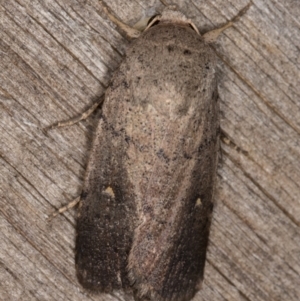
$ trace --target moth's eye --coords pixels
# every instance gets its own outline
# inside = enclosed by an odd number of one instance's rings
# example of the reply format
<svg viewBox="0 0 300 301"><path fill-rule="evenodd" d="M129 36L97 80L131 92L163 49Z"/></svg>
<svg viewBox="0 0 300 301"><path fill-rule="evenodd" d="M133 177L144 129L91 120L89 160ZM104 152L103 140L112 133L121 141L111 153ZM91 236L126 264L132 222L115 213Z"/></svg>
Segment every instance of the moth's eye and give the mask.
<svg viewBox="0 0 300 301"><path fill-rule="evenodd" d="M160 20L156 20L152 25L151 22L158 16L160 15L155 15L151 17L148 21L147 25L151 24L151 27L156 25L159 24Z"/></svg>

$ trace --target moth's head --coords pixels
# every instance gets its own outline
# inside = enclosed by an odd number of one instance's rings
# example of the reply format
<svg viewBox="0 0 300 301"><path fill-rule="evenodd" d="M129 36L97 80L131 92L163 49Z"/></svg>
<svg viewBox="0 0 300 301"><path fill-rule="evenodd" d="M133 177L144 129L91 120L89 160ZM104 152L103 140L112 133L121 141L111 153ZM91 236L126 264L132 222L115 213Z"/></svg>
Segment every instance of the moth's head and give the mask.
<svg viewBox="0 0 300 301"><path fill-rule="evenodd" d="M156 25L164 23L165 24L178 24L187 25L189 26L199 34L199 32L197 28L190 19L187 18L184 14L179 11L176 5L167 5L161 14L156 15L149 20L148 23L147 28L146 26L145 31L151 27L155 26Z"/></svg>

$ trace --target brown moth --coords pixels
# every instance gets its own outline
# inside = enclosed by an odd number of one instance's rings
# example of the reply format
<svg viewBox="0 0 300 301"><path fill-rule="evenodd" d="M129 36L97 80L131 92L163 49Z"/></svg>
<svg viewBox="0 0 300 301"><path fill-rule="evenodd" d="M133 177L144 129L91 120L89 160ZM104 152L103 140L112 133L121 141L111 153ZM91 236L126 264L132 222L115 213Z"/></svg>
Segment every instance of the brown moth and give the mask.
<svg viewBox="0 0 300 301"><path fill-rule="evenodd" d="M202 284L207 246L213 208L213 198L219 146L219 107L216 77L216 55L207 43L215 40L221 31L233 24L228 24L222 28L201 36L193 23L170 5L160 15L153 19L144 32L139 35L133 30L132 36L138 36L127 49L125 58L114 75L110 86L107 90L86 173L77 223L76 254L77 277L84 288L102 292L111 292L117 289L132 290L136 300L179 301L190 300ZM108 13L112 20L117 20Z"/></svg>

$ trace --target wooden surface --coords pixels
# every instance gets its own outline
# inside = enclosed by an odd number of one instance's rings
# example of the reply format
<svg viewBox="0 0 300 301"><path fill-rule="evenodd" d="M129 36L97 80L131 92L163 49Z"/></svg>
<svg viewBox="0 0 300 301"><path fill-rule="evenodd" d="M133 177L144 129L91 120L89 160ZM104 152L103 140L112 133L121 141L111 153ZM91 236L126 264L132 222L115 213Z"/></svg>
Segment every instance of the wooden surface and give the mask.
<svg viewBox="0 0 300 301"><path fill-rule="evenodd" d="M0 0L0 96L1 100L0 123L0 192L0 300L125 300L121 294L93 296L84 291L77 283L74 266L75 210L71 210L48 223L47 216L56 209L70 201L80 193L97 113L86 121L71 127L50 131L48 136L41 130L54 122L67 119L84 111L102 95L113 72L121 62L127 42L115 25L107 20L98 0ZM215 46L220 56L220 69L219 92L221 99L222 129L243 152L223 143L222 159L219 165L215 208L203 287L194 300L300 301L300 90L299 53L300 43L299 2L295 0L254 0L253 6L240 21L221 36ZM224 23L235 15L248 1L229 0L199 1L176 1L182 11L193 20L202 33ZM106 1L111 10L124 22L132 25L144 15L151 15L163 7L159 0L119 1Z"/></svg>

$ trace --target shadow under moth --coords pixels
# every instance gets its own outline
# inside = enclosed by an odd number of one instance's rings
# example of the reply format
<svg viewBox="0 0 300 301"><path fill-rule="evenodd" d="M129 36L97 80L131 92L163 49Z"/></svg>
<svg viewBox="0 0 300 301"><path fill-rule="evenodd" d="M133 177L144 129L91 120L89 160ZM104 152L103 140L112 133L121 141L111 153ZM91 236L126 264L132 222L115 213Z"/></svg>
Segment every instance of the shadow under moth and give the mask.
<svg viewBox="0 0 300 301"><path fill-rule="evenodd" d="M106 93L101 115L94 139L81 196L77 224L76 251L76 266L78 279L84 288L95 291L108 293L120 289L133 292L135 300L180 301L190 300L202 284L207 246L213 208L213 194L216 175L219 141L219 108L216 75L216 54L208 44L216 39L218 35L232 23L201 36L193 23L172 6L168 6L161 15L156 16L141 33L122 24L105 9L107 15L132 37L136 38L127 49L125 58L116 72Z"/></svg>

